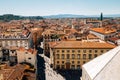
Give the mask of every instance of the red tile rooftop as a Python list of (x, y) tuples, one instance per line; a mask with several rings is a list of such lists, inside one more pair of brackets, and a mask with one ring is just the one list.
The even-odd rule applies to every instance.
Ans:
[(92, 34), (89, 34), (87, 37), (90, 39), (100, 39), (98, 37)]
[[(23, 65), (17, 64), (16, 66), (10, 67), (6, 69), (0, 70), (0, 74), (4, 74), (3, 75), (4, 80), (14, 80), (18, 77), (22, 77), (23, 73), (25, 69), (25, 66)], [(21, 75), (21, 73), (22, 73), (22, 74)]]
[(25, 30), (18, 32), (19, 31), (11, 32), (13, 31), (9, 32), (5, 31), (7, 32), (0, 32), (0, 38), (3, 39), (15, 39), (19, 38), (17, 39), (22, 38), (28, 38), (30, 34), (31, 33), (27, 30)]
[(105, 34), (107, 34), (112, 33), (117, 31), (115, 29), (103, 28), (91, 28), (90, 30), (100, 33)]
[(113, 37), (114, 38), (110, 38), (108, 39), (114, 41), (119, 40), (119, 38)]
[(37, 54), (37, 50), (31, 48), (27, 49), (23, 48), (25, 47), (21, 47), (17, 49), (22, 52), (26, 52), (26, 51), (31, 53), (32, 54)]
[[(115, 48), (116, 46), (108, 43), (102, 42), (89, 42), (75, 41), (61, 41), (59, 42), (50, 42), (49, 44), (51, 48), (103, 48), (101, 49), (108, 48)], [(103, 47), (103, 45), (104, 45), (104, 46)]]

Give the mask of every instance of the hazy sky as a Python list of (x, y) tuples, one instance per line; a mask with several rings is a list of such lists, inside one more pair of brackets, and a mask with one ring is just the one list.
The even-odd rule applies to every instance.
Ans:
[(38, 15), (40, 16), (47, 15), (64, 14), (71, 14), (88, 15), (97, 15), (101, 13), (102, 11), (105, 14), (120, 14), (120, 0), (0, 0), (0, 15), (5, 14), (12, 14), (28, 16)]

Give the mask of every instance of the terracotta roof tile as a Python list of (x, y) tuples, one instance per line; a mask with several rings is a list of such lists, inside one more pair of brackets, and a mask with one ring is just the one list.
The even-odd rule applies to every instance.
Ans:
[(91, 28), (90, 30), (104, 34), (107, 34), (112, 33), (117, 31), (114, 29), (102, 28)]
[[(115, 48), (116, 46), (108, 43), (102, 42), (89, 42), (75, 41), (61, 41), (59, 42), (55, 42), (49, 43), (50, 47), (55, 48)], [(103, 45), (104, 45), (104, 46), (103, 47)]]

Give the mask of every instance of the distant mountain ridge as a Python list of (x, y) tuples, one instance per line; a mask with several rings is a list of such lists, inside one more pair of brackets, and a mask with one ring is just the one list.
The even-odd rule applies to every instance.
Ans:
[[(57, 14), (59, 15), (55, 15), (43, 16), (45, 18), (83, 18), (96, 17), (100, 17), (100, 15), (81, 15), (69, 14)], [(103, 13), (103, 17), (120, 17), (120, 14), (106, 14), (104, 15)]]
[[(38, 20), (46, 18), (98, 18), (101, 16), (99, 15), (83, 15), (69, 14), (61, 14), (55, 15), (41, 16), (22, 16), (11, 14), (3, 14), (5, 15), (0, 15), (0, 21), (4, 21), (17, 20), (21, 20), (25, 19), (36, 20), (34, 19)], [(114, 18), (119, 17), (120, 19), (120, 14), (103, 14), (104, 19), (105, 17), (109, 18), (107, 17)]]
[(12, 20), (20, 20), (27, 19), (34, 20), (36, 20), (34, 19), (39, 20), (44, 18), (40, 16), (21, 16), (10, 14), (3, 14), (5, 15), (0, 15), (0, 21), (3, 21), (8, 22)]
[(85, 18), (87, 16), (81, 15), (69, 14), (57, 14), (59, 15), (55, 15), (43, 16), (45, 18)]

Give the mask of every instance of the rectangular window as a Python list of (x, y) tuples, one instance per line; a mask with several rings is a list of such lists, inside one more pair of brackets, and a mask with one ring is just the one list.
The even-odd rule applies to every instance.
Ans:
[(103, 53), (103, 50), (101, 50), (101, 53)]
[(84, 53), (86, 53), (86, 50), (83, 50)]
[(86, 59), (86, 54), (83, 54), (83, 59)]
[(89, 50), (89, 53), (93, 52), (91, 51), (93, 50)]
[(89, 59), (92, 59), (92, 54), (89, 54)]
[(0, 40), (0, 47), (2, 47), (2, 42)]
[(77, 54), (77, 58), (80, 59), (80, 54)]
[(80, 50), (78, 50), (78, 53), (80, 53)]
[(59, 53), (59, 50), (57, 50), (57, 53)]
[(76, 52), (74, 51), (76, 50), (72, 50), (72, 53)]
[(61, 69), (64, 69), (66, 67), (63, 65), (61, 65)]
[(95, 54), (96, 53), (99, 51), (95, 50)]
[(28, 59), (31, 60), (30, 56)]
[(62, 59), (64, 59), (64, 54), (62, 54)]
[(71, 69), (75, 69), (75, 65), (71, 65)]
[(64, 53), (64, 50), (62, 50), (62, 53)]
[(77, 69), (80, 69), (80, 65), (77, 65)]
[(95, 59), (98, 55), (96, 54), (94, 54)]
[(87, 61), (83, 61), (83, 64), (87, 63), (85, 62)]
[(72, 59), (75, 59), (75, 54), (72, 54)]
[(80, 61), (77, 61), (78, 64), (80, 64)]
[(60, 69), (60, 65), (56, 65), (56, 69)]
[(69, 51), (71, 50), (67, 50), (67, 53), (71, 52)]
[(58, 55), (57, 53), (56, 58), (59, 59), (59, 54)]
[(57, 64), (59, 64), (59, 61), (57, 61)]
[(62, 64), (64, 64), (64, 61), (62, 61)]
[(68, 55), (67, 53), (67, 59), (71, 58), (70, 57), (69, 53)]
[(74, 64), (74, 61), (72, 61), (72, 64)]

